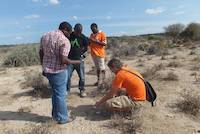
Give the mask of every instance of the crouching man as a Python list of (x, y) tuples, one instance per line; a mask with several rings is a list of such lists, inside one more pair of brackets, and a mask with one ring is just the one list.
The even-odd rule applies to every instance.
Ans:
[[(115, 112), (126, 112), (130, 111), (133, 107), (141, 102), (146, 100), (146, 94), (145, 87), (144, 83), (138, 76), (142, 77), (141, 74), (136, 71), (131, 69), (126, 66), (124, 66), (122, 62), (118, 59), (113, 58), (108, 62), (108, 66), (110, 69), (115, 75), (115, 77), (112, 83), (112, 87), (108, 93), (94, 105), (97, 107), (105, 107), (108, 111)], [(125, 90), (126, 95), (120, 95), (119, 93), (122, 89)]]

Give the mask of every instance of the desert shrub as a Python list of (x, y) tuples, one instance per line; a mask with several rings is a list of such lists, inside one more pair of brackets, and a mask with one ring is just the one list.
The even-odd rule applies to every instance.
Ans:
[(168, 50), (166, 45), (161, 42), (155, 42), (155, 43), (150, 45), (147, 50), (147, 54), (150, 55), (155, 55), (153, 54), (160, 55), (167, 55), (168, 54)]
[(190, 55), (195, 55), (197, 53), (193, 50), (191, 50), (189, 54)]
[(36, 97), (47, 98), (51, 96), (52, 92), (48, 84), (48, 81), (44, 78), (42, 74), (38, 72), (27, 72), (25, 75), (25, 81), (23, 85), (25, 86), (23, 87), (33, 87), (33, 91), (30, 94), (34, 97)]
[(197, 62), (195, 63), (200, 63), (200, 56), (197, 56), (193, 58), (192, 61)]
[(166, 60), (166, 57), (165, 56), (161, 56), (161, 60)]
[(23, 130), (23, 134), (57, 134), (57, 131), (56, 133), (54, 129), (53, 131), (53, 123), (44, 123), (40, 124), (32, 124), (29, 129), (25, 129)]
[(179, 24), (173, 24), (168, 26), (164, 28), (165, 30), (165, 34), (173, 39), (173, 40), (175, 43), (178, 38), (180, 34), (184, 29), (185, 26), (183, 24), (177, 23)]
[[(122, 113), (114, 114), (114, 116), (112, 116), (110, 121), (107, 125), (106, 127), (113, 129), (117, 129), (123, 134), (135, 134), (139, 131), (141, 127), (143, 122), (142, 117), (140, 113), (140, 107), (135, 107), (132, 111), (132, 112), (128, 114), (126, 113), (127, 114)], [(128, 120), (127, 118), (128, 115)]]
[(108, 42), (106, 48), (108, 49), (112, 49), (114, 47), (118, 47), (119, 44), (120, 46), (120, 42), (118, 38), (116, 37), (117, 38), (113, 37), (109, 37), (111, 38), (108, 38)]
[(200, 83), (200, 74), (199, 74), (195, 72), (194, 74), (195, 82)]
[(115, 57), (124, 58), (128, 56), (134, 56), (136, 54), (137, 50), (136, 46), (133, 44), (128, 44), (124, 43), (123, 45), (118, 45), (118, 47), (114, 47), (110, 50), (112, 50), (112, 57)]
[(156, 35), (148, 35), (147, 39), (150, 40), (161, 40), (161, 37)]
[(20, 113), (24, 113), (31, 112), (32, 107), (26, 106), (24, 106), (18, 109), (19, 114)]
[(169, 67), (175, 67), (175, 68), (180, 66), (182, 65), (178, 62), (173, 61), (171, 62), (166, 66)]
[(9, 55), (8, 56), (4, 61), (3, 64), (3, 66), (10, 67), (16, 67), (27, 66), (36, 65), (40, 63), (37, 47), (35, 46), (27, 46), (19, 48), (14, 51)]
[(198, 23), (190, 23), (181, 34), (181, 38), (182, 36), (185, 40), (189, 40), (187, 39), (192, 40), (200, 40), (200, 24)]
[(191, 91), (183, 91), (185, 92), (181, 93), (181, 100), (179, 100), (176, 104), (177, 107), (181, 112), (195, 116), (200, 112), (200, 96), (198, 94), (194, 93)]
[(138, 47), (137, 45), (138, 50), (145, 51), (147, 51), (148, 47), (149, 49), (149, 44), (147, 43), (140, 43), (142, 44), (138, 44)]
[(178, 76), (173, 72), (169, 72), (165, 78), (163, 78), (164, 80), (169, 81), (177, 81), (178, 80)]
[(156, 78), (157, 74), (157, 70), (158, 71), (164, 68), (163, 64), (157, 64), (159, 65), (155, 65), (151, 68), (147, 68), (145, 71), (145, 72), (142, 73), (143, 77), (146, 79), (150, 80)]

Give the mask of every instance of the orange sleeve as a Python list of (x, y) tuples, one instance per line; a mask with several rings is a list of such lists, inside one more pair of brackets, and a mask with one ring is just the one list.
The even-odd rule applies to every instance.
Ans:
[(106, 45), (107, 43), (107, 41), (105, 33), (102, 32), (101, 35), (101, 42), (105, 43)]
[(123, 78), (121, 75), (116, 75), (116, 76), (113, 81), (112, 83), (112, 87), (113, 89), (117, 89), (122, 88)]

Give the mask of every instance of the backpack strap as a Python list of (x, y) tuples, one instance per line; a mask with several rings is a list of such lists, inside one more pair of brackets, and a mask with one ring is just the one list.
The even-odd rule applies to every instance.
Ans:
[(124, 70), (132, 74), (133, 74), (139, 78), (143, 81), (146, 81), (144, 79), (135, 73), (129, 70), (121, 68), (123, 69), (121, 70)]

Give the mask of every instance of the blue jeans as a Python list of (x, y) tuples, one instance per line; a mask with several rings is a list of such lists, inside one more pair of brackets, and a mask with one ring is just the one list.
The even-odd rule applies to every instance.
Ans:
[(85, 74), (84, 61), (82, 61), (81, 64), (75, 64), (77, 65), (71, 64), (67, 65), (68, 77), (67, 87), (67, 91), (69, 92), (71, 87), (71, 77), (74, 70), (76, 70), (77, 73), (79, 77), (79, 90), (81, 91), (85, 90), (84, 86), (85, 88)]
[(57, 121), (60, 123), (62, 123), (67, 122), (68, 118), (68, 111), (66, 105), (65, 96), (66, 98), (66, 85), (68, 77), (66, 76), (68, 75), (66, 69), (65, 71), (58, 73), (53, 74), (51, 73), (46, 73), (45, 75), (47, 78), (48, 79), (53, 91), (52, 94), (52, 117)]

